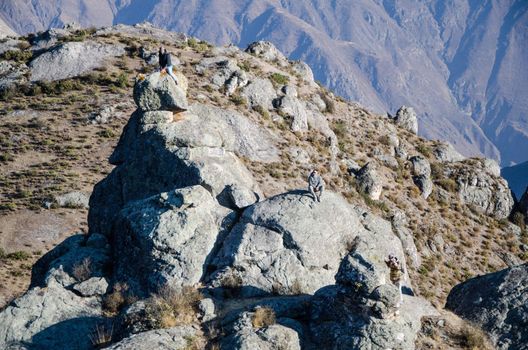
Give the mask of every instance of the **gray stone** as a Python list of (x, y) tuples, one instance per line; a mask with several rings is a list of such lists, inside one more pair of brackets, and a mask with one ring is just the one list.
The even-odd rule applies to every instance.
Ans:
[(57, 283), (51, 283), (45, 288), (36, 287), (31, 289), (21, 297), (17, 299), (0, 313), (0, 348), (5, 348), (8, 344), (25, 343), (31, 341), (32, 347), (47, 349), (93, 349), (88, 335), (92, 332), (96, 325), (102, 321), (102, 311), (99, 298), (91, 297), (85, 298), (65, 289)]
[(208, 254), (212, 251), (219, 233), (228, 228), (234, 218), (228, 209), (219, 205), (208, 191), (201, 186), (193, 186), (154, 196), (141, 201), (133, 202), (122, 210), (114, 226), (113, 234), (116, 243), (114, 247), (115, 265), (115, 274), (118, 280), (127, 281), (131, 288), (141, 293), (156, 290), (157, 287), (167, 284), (173, 287), (197, 284), (201, 280), (208, 261)]
[(91, 113), (88, 117), (88, 119), (91, 124), (104, 124), (108, 123), (114, 118), (116, 111), (115, 107), (113, 106), (106, 106), (97, 112), (95, 112)]
[(361, 168), (361, 167), (358, 163), (351, 159), (346, 159), (342, 161), (345, 165), (349, 174), (353, 175), (357, 173)]
[(73, 286), (73, 289), (78, 292), (85, 297), (89, 297), (99, 295), (104, 295), (108, 288), (108, 283), (105, 277), (93, 277), (85, 281), (77, 284)]
[(213, 299), (209, 298), (205, 298), (199, 301), (198, 308), (200, 311), (201, 317), (201, 321), (203, 322), (207, 322), (215, 318), (216, 318), (216, 309), (215, 304)]
[(421, 176), (430, 177), (431, 173), (431, 168), (429, 162), (422, 156), (414, 156), (409, 159), (411, 161), (413, 168), (412, 168), (414, 177), (415, 176)]
[(212, 286), (220, 287), (238, 280), (243, 287), (241, 293), (247, 295), (258, 295), (273, 292), (281, 294), (294, 294), (300, 290), (305, 293), (312, 293), (320, 288), (333, 283), (335, 274), (342, 258), (347, 252), (348, 245), (363, 228), (356, 213), (342, 196), (329, 192), (325, 193), (320, 203), (316, 203), (305, 191), (277, 195), (249, 207), (245, 210), (240, 221), (227, 236), (219, 253), (213, 262), (219, 269), (213, 275)]
[(242, 89), (241, 95), (246, 98), (248, 102), (251, 107), (255, 107), (260, 106), (268, 110), (273, 110), (273, 101), (277, 96), (276, 92), (271, 82), (268, 79), (256, 78), (251, 80), (247, 86)]
[(266, 60), (272, 62), (278, 61), (279, 62), (285, 62), (286, 58), (271, 42), (265, 41), (258, 41), (252, 43), (247, 47), (245, 51), (249, 53), (253, 54)]
[(86, 209), (89, 208), (89, 197), (84, 193), (75, 191), (54, 197), (55, 202), (61, 207), (74, 208), (82, 208)]
[(467, 205), (472, 205), (474, 208), (487, 215), (491, 215), (497, 219), (507, 218), (510, 214), (514, 205), (514, 201), (507, 183), (503, 178), (497, 175), (497, 168), (495, 162), (491, 162), (481, 159), (469, 159), (461, 162), (451, 163), (444, 163), (443, 169), (445, 178), (450, 178), (457, 182), (457, 190), (459, 199)]
[(253, 314), (252, 312), (247, 312), (242, 314), (233, 327), (233, 334), (222, 339), (221, 347), (227, 349), (250, 350), (263, 350), (276, 349), (301, 350), (298, 333), (294, 330), (279, 324), (274, 324), (261, 328), (254, 328), (251, 321)]
[(437, 161), (442, 162), (457, 162), (467, 159), (459, 153), (450, 143), (445, 143), (443, 142), (436, 145), (433, 150), (433, 154)]
[(430, 177), (427, 177), (423, 175), (419, 175), (421, 176), (413, 176), (413, 181), (418, 188), (420, 189), (422, 197), (426, 199), (429, 197), (432, 192), (433, 188), (433, 183)]
[(528, 294), (526, 288), (528, 284), (528, 264), (524, 264), (493, 273), (470, 279), (454, 287), (451, 291), (447, 299), (446, 307), (458, 315), (480, 326), (488, 333), (498, 349), (523, 349), (528, 342), (528, 333), (526, 329), (528, 322)]
[(317, 85), (314, 79), (313, 71), (312, 70), (309, 66), (309, 65), (304, 62), (300, 61), (295, 61), (293, 62), (292, 63), (292, 69), (300, 76), (303, 81), (309, 84), (309, 85), (313, 87), (317, 87)]
[(402, 106), (397, 112), (394, 120), (396, 124), (400, 127), (405, 129), (415, 134), (419, 133), (418, 132), (418, 122), (416, 114), (413, 108), (411, 107)]
[(168, 75), (155, 72), (142, 79), (138, 79), (134, 87), (134, 99), (138, 107), (143, 111), (154, 111), (158, 110), (173, 111), (180, 111), (188, 109), (188, 104), (184, 89), (177, 85), (173, 79)]
[(242, 188), (236, 185), (232, 185), (227, 188), (228, 193), (233, 205), (238, 209), (242, 209), (251, 205), (259, 201), (258, 195), (253, 191), (246, 188)]
[(359, 170), (356, 174), (356, 180), (358, 187), (360, 191), (366, 194), (372, 199), (379, 200), (382, 191), (383, 185), (382, 180), (377, 171), (377, 167), (374, 162), (369, 162)]
[(290, 127), (293, 132), (306, 131), (308, 130), (308, 113), (304, 103), (296, 97), (297, 93), (293, 88), (290, 87), (286, 89), (289, 93), (282, 97), (277, 101), (276, 107), (282, 112), (291, 117), (292, 121)]
[(0, 63), (0, 90), (14, 88), (17, 83), (23, 83), (27, 81), (24, 74), (28, 71), (28, 67), (24, 64), (20, 64), (8, 61), (2, 60)]
[(125, 54), (124, 44), (103, 44), (91, 41), (86, 41), (82, 42), (68, 42), (55, 47), (32, 60), (29, 65), (31, 74), (30, 81), (52, 81), (76, 77), (88, 72), (96, 68), (105, 66), (110, 58), (121, 56)]
[(145, 349), (168, 350), (178, 350), (187, 349), (191, 344), (195, 344), (197, 348), (201, 348), (205, 342), (199, 329), (195, 326), (180, 326), (172, 328), (152, 330), (145, 332), (133, 335), (120, 341), (117, 343), (105, 348), (108, 350), (136, 350)]
[(369, 297), (377, 302), (373, 305), (373, 310), (377, 317), (384, 319), (387, 319), (395, 316), (395, 313), (399, 310), (400, 306), (400, 296), (399, 291), (397, 286), (390, 284), (384, 284), (384, 285), (377, 286)]
[(414, 241), (412, 232), (408, 228), (408, 220), (404, 212), (398, 209), (392, 217), (392, 224), (393, 230), (400, 240), (406, 257), (410, 259), (410, 262), (416, 270), (421, 264), (421, 258), (418, 252)]
[(431, 168), (429, 163), (424, 157), (420, 156), (415, 156), (410, 158), (413, 168), (413, 180), (415, 184), (420, 190), (423, 198), (427, 199), (432, 192), (433, 188), (433, 183), (431, 179)]

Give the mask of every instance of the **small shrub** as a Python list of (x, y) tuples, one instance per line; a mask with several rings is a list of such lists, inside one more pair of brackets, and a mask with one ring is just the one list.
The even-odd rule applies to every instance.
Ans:
[(275, 318), (275, 314), (274, 310), (268, 307), (261, 307), (256, 309), (252, 317), (252, 324), (254, 328), (263, 328), (275, 324), (276, 320)]
[(452, 193), (457, 191), (457, 182), (452, 179), (439, 179), (441, 180), (437, 180), (436, 183), (445, 190)]
[(11, 253), (7, 254), (6, 258), (12, 260), (19, 260), (17, 261), (25, 260), (29, 259), (31, 256), (30, 254), (24, 251), (18, 251)]
[(431, 149), (428, 145), (424, 144), (419, 144), (416, 148), (417, 151), (427, 158), (429, 158), (431, 155)]
[(104, 138), (111, 138), (115, 136), (115, 133), (110, 129), (105, 129), (98, 132), (97, 135)]
[(526, 227), (525, 218), (525, 216), (520, 212), (514, 212), (512, 216), (511, 221), (520, 228), (524, 231)]
[(270, 118), (269, 112), (262, 106), (260, 105), (258, 105), (253, 108), (253, 109), (262, 116), (265, 120), (269, 120)]
[(285, 85), (289, 83), (289, 77), (279, 73), (272, 73), (270, 76), (270, 78), (273, 84), (277, 86)]
[(332, 128), (334, 132), (338, 138), (344, 138), (347, 136), (348, 132), (348, 130), (346, 122), (343, 120), (338, 120), (333, 123)]
[(238, 106), (241, 105), (245, 105), (246, 103), (246, 102), (245, 98), (240, 95), (236, 94), (235, 94), (230, 97), (230, 101), (234, 103), (234, 104)]
[(390, 139), (388, 135), (383, 135), (379, 137), (378, 140), (379, 143), (386, 146), (390, 146)]
[(113, 324), (110, 328), (104, 325), (97, 325), (89, 336), (90, 340), (92, 344), (95, 348), (102, 348), (108, 345), (112, 342), (113, 332)]
[(8, 60), (14, 61), (22, 63), (28, 62), (32, 57), (32, 55), (33, 55), (31, 51), (13, 50), (8, 50), (2, 54), (3, 59)]
[(465, 325), (461, 330), (461, 336), (463, 344), (467, 349), (475, 350), (490, 349), (489, 341), (483, 331), (476, 327), (471, 325)]
[(72, 275), (80, 282), (85, 281), (91, 277), (92, 271), (92, 262), (91, 258), (87, 257), (73, 267)]
[(187, 40), (187, 46), (192, 48), (196, 48), (198, 44), (198, 40), (192, 37)]
[(116, 283), (113, 287), (113, 291), (109, 294), (107, 294), (103, 300), (103, 307), (108, 311), (113, 314), (117, 313), (127, 304), (127, 300), (130, 300), (130, 296), (128, 292), (129, 286), (125, 283)]
[(248, 61), (242, 61), (244, 62), (239, 62), (238, 64), (239, 68), (247, 72), (249, 72), (251, 68), (250, 62)]
[(125, 88), (129, 87), (129, 78), (127, 74), (125, 73), (120, 73), (118, 76), (115, 84), (119, 87), (121, 88)]
[(197, 289), (189, 286), (184, 287), (180, 290), (165, 286), (156, 294), (149, 299), (146, 307), (146, 311), (149, 319), (153, 320), (155, 328), (169, 328), (181, 325), (186, 325), (191, 324), (196, 321), (198, 303), (203, 297)]

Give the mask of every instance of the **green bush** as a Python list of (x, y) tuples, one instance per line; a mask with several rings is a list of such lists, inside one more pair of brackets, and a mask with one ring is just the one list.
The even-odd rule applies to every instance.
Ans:
[(279, 73), (272, 73), (270, 76), (270, 78), (273, 84), (276, 85), (285, 85), (289, 83), (289, 77)]
[(6, 258), (12, 260), (26, 260), (30, 258), (32, 256), (28, 253), (23, 251), (18, 251), (11, 253), (7, 254)]
[(417, 151), (427, 158), (429, 158), (431, 155), (431, 149), (428, 145), (424, 144), (421, 144), (416, 147), (416, 149)]
[(23, 63), (27, 62), (32, 58), (33, 54), (31, 51), (13, 50), (8, 50), (2, 54), (2, 56), (5, 60), (9, 60)]
[(116, 85), (121, 88), (126, 88), (130, 86), (129, 79), (128, 75), (125, 73), (120, 73), (118, 76), (116, 81), (115, 84)]

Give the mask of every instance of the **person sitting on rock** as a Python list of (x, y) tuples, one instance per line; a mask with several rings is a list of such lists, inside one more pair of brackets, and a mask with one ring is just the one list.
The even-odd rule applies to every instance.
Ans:
[(176, 77), (173, 72), (173, 68), (172, 59), (170, 53), (166, 51), (168, 50), (164, 47), (163, 52), (162, 59), (160, 60), (163, 65), (162, 68), (161, 73), (165, 72), (170, 76), (172, 77), (176, 84), (178, 84), (177, 78)]
[(399, 260), (394, 254), (390, 254), (385, 261), (386, 265), (390, 268), (390, 279), (392, 283), (398, 287), (400, 296), (400, 302), (404, 301), (403, 300), (402, 291), (402, 286), (401, 279), (405, 272), (403, 266)]
[(313, 197), (313, 200), (316, 201), (321, 202), (321, 198), (324, 188), (324, 181), (315, 168), (310, 174), (308, 178), (308, 184), (309, 184), (308, 188)]
[(164, 58), (165, 60), (165, 58), (163, 49), (165, 48), (161, 47), (160, 46), (158, 53), (159, 71), (161, 72), (165, 66)]

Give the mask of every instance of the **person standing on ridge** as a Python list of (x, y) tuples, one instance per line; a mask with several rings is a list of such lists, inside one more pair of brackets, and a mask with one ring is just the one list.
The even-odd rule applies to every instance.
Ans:
[(314, 202), (315, 201), (321, 202), (321, 198), (324, 188), (324, 181), (315, 168), (310, 174), (308, 178), (308, 189), (311, 194), (312, 194)]
[(168, 50), (164, 47), (161, 62), (163, 64), (161, 72), (166, 72), (174, 80), (177, 85), (178, 81), (176, 77), (173, 72), (173, 68), (172, 59), (170, 53), (166, 51)]
[(392, 283), (398, 287), (400, 296), (400, 302), (403, 302), (402, 290), (402, 286), (401, 279), (405, 272), (403, 266), (399, 260), (394, 254), (390, 254), (385, 261), (386, 265), (390, 268), (390, 279)]

